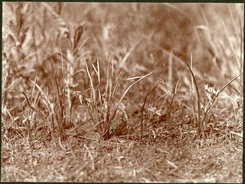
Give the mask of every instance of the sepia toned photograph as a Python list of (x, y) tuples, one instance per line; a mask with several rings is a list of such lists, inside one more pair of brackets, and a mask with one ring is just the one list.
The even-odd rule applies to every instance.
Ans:
[(244, 38), (244, 3), (186, 3), (118, 2), (2, 2), (2, 87), (1, 110), (1, 182), (100, 182), (148, 183), (243, 183), (243, 92)]

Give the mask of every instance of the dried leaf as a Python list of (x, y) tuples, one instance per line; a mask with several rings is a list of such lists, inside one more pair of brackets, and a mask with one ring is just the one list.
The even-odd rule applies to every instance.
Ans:
[(82, 36), (84, 27), (84, 24), (83, 24), (79, 26), (76, 30), (74, 37), (74, 51), (76, 49), (79, 42)]

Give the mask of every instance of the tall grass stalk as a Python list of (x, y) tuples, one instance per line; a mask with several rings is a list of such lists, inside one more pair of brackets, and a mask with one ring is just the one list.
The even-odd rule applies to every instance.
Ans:
[(65, 114), (66, 110), (65, 107), (66, 107), (64, 95), (65, 88), (63, 88), (63, 86), (61, 84), (62, 81), (59, 81), (58, 75), (57, 74), (52, 63), (51, 64), (53, 71), (52, 76), (53, 74), (53, 79), (56, 90), (56, 95), (55, 99), (56, 99), (57, 111), (59, 111), (55, 113), (58, 127), (60, 136), (60, 138), (62, 141), (66, 139), (65, 129), (66, 125), (66, 119)]
[(147, 98), (151, 92), (160, 82), (159, 82), (155, 84), (147, 93), (144, 100), (143, 104), (141, 108), (141, 113), (140, 128), (140, 133), (141, 141), (143, 136), (144, 121), (143, 123), (144, 119), (144, 110), (147, 99)]
[[(190, 72), (193, 80), (196, 91), (197, 99), (197, 110), (198, 108), (197, 115), (197, 123), (196, 121), (197, 129), (197, 135), (200, 135), (203, 130), (203, 126), (201, 122), (201, 101), (200, 97), (199, 88), (194, 74), (191, 68), (188, 63), (189, 62), (184, 61)], [(191, 64), (192, 62), (192, 56), (191, 58)]]
[[(29, 107), (28, 111), (27, 109), (27, 114), (24, 120), (27, 124), (28, 136), (28, 141), (31, 146), (32, 136), (32, 127), (30, 126), (34, 126), (34, 130), (35, 129), (37, 125), (36, 124), (36, 118), (35, 120), (36, 113), (38, 113), (37, 107), (38, 105), (40, 94), (40, 92), (36, 93), (35, 91), (36, 87), (35, 88), (37, 81), (37, 76), (35, 76), (35, 79), (34, 84), (32, 88), (31, 96), (29, 97), (28, 98), (25, 92), (22, 92), (23, 95), (26, 100), (27, 104)], [(29, 100), (30, 98), (31, 100), (31, 101)]]

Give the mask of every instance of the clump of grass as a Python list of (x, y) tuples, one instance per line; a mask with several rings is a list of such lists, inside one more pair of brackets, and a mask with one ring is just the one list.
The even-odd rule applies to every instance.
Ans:
[[(13, 86), (19, 82), (26, 87), (23, 91), (20, 86), (16, 91), (21, 95), (21, 103), (26, 103), (28, 108), (24, 119), (28, 122), (34, 115), (39, 103), (46, 109), (40, 113), (46, 114), (51, 124), (50, 130), (55, 137), (54, 126), (56, 121), (61, 141), (66, 138), (65, 132), (68, 126), (74, 126), (73, 113), (77, 106), (76, 101), (78, 97), (90, 116), (93, 126), (105, 139), (112, 135), (119, 120), (116, 119), (120, 110), (126, 120), (127, 115), (121, 107), (123, 100), (133, 86), (138, 85), (146, 90), (139, 82), (146, 78), (151, 84), (154, 80), (153, 73), (158, 73), (151, 68), (145, 67), (151, 65), (159, 65), (154, 63), (159, 61), (152, 51), (156, 48), (160, 50), (161, 54), (166, 54), (169, 60), (167, 69), (160, 68), (157, 72), (168, 71), (160, 77), (161, 81), (146, 93), (142, 92), (143, 105), (142, 110), (146, 106), (149, 96), (155, 89), (159, 89), (166, 94), (161, 96), (156, 103), (160, 103), (160, 108), (152, 108), (153, 114), (159, 109), (162, 113), (167, 101), (167, 119), (171, 121), (171, 115), (174, 111), (173, 105), (181, 88), (182, 78), (174, 75), (174, 71), (179, 69), (175, 61), (183, 64), (191, 75), (191, 87), (191, 97), (193, 101), (193, 113), (196, 124), (197, 134), (201, 134), (204, 129), (206, 118), (216, 102), (216, 100), (209, 101), (208, 107), (201, 108), (204, 103), (201, 81), (206, 81), (202, 70), (203, 60), (198, 63), (197, 51), (203, 48), (210, 54), (207, 60), (214, 61), (222, 78), (231, 81), (224, 85), (227, 90), (240, 92), (242, 85), (241, 81), (235, 83), (238, 79), (233, 80), (235, 74), (231, 71), (240, 71), (243, 66), (242, 59), (242, 29), (241, 19), (237, 21), (234, 17), (238, 15), (228, 5), (229, 21), (233, 27), (229, 28), (219, 14), (217, 14), (225, 31), (223, 35), (226, 44), (221, 44), (220, 38), (208, 22), (213, 21), (206, 12), (205, 6), (201, 6), (201, 16), (196, 19), (190, 18), (186, 12), (187, 7), (177, 4), (165, 4), (161, 7), (168, 8), (167, 17), (173, 12), (177, 12), (182, 16), (180, 24), (188, 22), (187, 29), (191, 27), (196, 40), (196, 50), (190, 49), (183, 55), (187, 56), (193, 53), (190, 64), (184, 59), (176, 54), (175, 45), (167, 48), (157, 40), (163, 31), (159, 27), (154, 28), (153, 24), (145, 29), (146, 33), (137, 35), (144, 28), (144, 24), (153, 21), (140, 14), (140, 20), (144, 19), (143, 23), (137, 22), (138, 29), (131, 37), (126, 35), (122, 43), (116, 39), (121, 39), (124, 31), (130, 31), (130, 27), (123, 25), (121, 28), (108, 12), (109, 6), (105, 5), (103, 11), (97, 14), (102, 16), (97, 19), (102, 19), (99, 26), (88, 23), (89, 27), (102, 29), (91, 33), (92, 41), (85, 37), (85, 24), (74, 23), (68, 24), (62, 16), (63, 6), (59, 3), (55, 10), (55, 4), (43, 3), (37, 4), (41, 6), (39, 10), (46, 18), (50, 18), (55, 24), (51, 30), (56, 30), (51, 34), (46, 36), (47, 27), (33, 11), (38, 6), (30, 3), (19, 3), (13, 6), (10, 2), (9, 6), (12, 13), (16, 18), (15, 23), (10, 23), (12, 31), (4, 41), (9, 42), (12, 47), (9, 54), (4, 47), (4, 67), (5, 77), (3, 83), (3, 102), (2, 107), (11, 120), (15, 121), (13, 109), (7, 103), (8, 95), (13, 91)], [(41, 67), (45, 61), (49, 62), (48, 80), (53, 82), (49, 84), (49, 88), (41, 81), (47, 76), (41, 76)], [(125, 67), (129, 59), (143, 61), (134, 67)], [(85, 50), (88, 45), (96, 52), (95, 47), (98, 51), (98, 56)], [(96, 18), (88, 13), (97, 6), (93, 6), (89, 11), (89, 8), (83, 18)], [(137, 8), (132, 10), (142, 14), (144, 7), (140, 6)], [(149, 7), (154, 7), (153, 14), (157, 14), (160, 10), (155, 4)], [(239, 49), (233, 44), (232, 38), (239, 41)], [(42, 98), (33, 94), (33, 88), (37, 89)], [(142, 75), (137, 74), (138, 69), (146, 73)], [(159, 100), (162, 96), (166, 97), (162, 103)], [(35, 80), (33, 74), (36, 69), (37, 73)], [(111, 31), (106, 25), (113, 25)], [(43, 45), (49, 45), (48, 49), (44, 49)], [(147, 45), (156, 46), (153, 50)], [(101, 56), (101, 52), (105, 53), (106, 58)], [(118, 32), (119, 36), (109, 34)], [(141, 137), (143, 129), (141, 118)], [(27, 53), (27, 50), (31, 50), (31, 54)], [(34, 42), (29, 42), (32, 37)], [(218, 79), (218, 75), (212, 77)], [(206, 33), (201, 36), (200, 32)], [(127, 8), (121, 10), (126, 12)], [(37, 21), (39, 25), (33, 24)], [(184, 43), (191, 45), (195, 43)], [(133, 28), (136, 26), (130, 23)], [(208, 75), (210, 71), (205, 71)], [(166, 76), (167, 83), (164, 82)], [(176, 83), (174, 77), (178, 79)], [(135, 65), (132, 61), (131, 66)], [(129, 39), (135, 36), (133, 40)], [(240, 53), (236, 54), (238, 49)], [(147, 62), (150, 57), (151, 61)], [(31, 63), (30, 70), (28, 67)], [(159, 62), (162, 62), (160, 57)]]
[[(35, 127), (36, 117), (35, 119), (36, 112), (35, 108), (39, 101), (39, 94), (35, 94), (35, 88), (29, 86), (29, 80), (33, 74), (33, 70), (29, 64), (33, 57), (37, 56), (37, 52), (32, 53), (33, 49), (36, 46), (35, 37), (34, 35), (34, 42), (30, 47), (30, 37), (33, 37), (32, 27), (29, 26), (31, 21), (32, 13), (30, 10), (32, 8), (29, 3), (19, 3), (13, 4), (9, 3), (5, 3), (4, 8), (9, 14), (6, 16), (5, 14), (5, 21), (3, 33), (4, 35), (3, 40), (4, 44), (3, 51), (3, 57), (4, 63), (3, 72), (4, 78), (2, 92), (2, 107), (6, 108), (9, 117), (12, 119), (10, 125), (6, 126), (8, 130), (14, 127), (18, 127), (17, 124), (26, 126), (27, 132), (27, 136), (29, 139), (29, 144), (31, 141), (31, 131), (33, 124)], [(18, 111), (21, 109), (22, 114), (20, 115)], [(4, 124), (8, 124), (8, 122), (4, 122)], [(19, 102), (14, 102), (14, 99)], [(27, 107), (25, 109), (25, 103)], [(22, 123), (18, 123), (19, 120)]]
[[(109, 139), (115, 132), (119, 120), (114, 120), (115, 116), (116, 116), (121, 103), (124, 98), (127, 94), (130, 89), (135, 85), (145, 78), (151, 75), (154, 71), (142, 76), (138, 76), (121, 80), (119, 76), (121, 74), (115, 74), (113, 69), (113, 65), (109, 59), (106, 69), (106, 83), (104, 88), (100, 85), (95, 89), (94, 81), (91, 76), (91, 72), (88, 67), (86, 63), (86, 70), (90, 80), (90, 97), (87, 104), (85, 104), (81, 101), (81, 104), (84, 104), (89, 113), (94, 123), (94, 126), (100, 127), (101, 134), (105, 139)], [(117, 88), (120, 82), (127, 81), (137, 80), (127, 86), (125, 90), (122, 91), (121, 97), (116, 96), (117, 92)], [(100, 84), (100, 78), (101, 80), (99, 62), (97, 62), (97, 68), (93, 65), (92, 65), (95, 72), (97, 76), (98, 83)], [(114, 82), (113, 79), (117, 79)], [(126, 116), (124, 112), (125, 118)], [(101, 90), (104, 89), (104, 91)]]
[(199, 87), (195, 76), (191, 68), (187, 62), (186, 63), (186, 64), (190, 72), (193, 79), (196, 91), (197, 99), (197, 106), (198, 110), (197, 115), (198, 113), (197, 122), (197, 134), (198, 136), (203, 135), (203, 133), (205, 130), (206, 125), (205, 124), (205, 120), (208, 114), (215, 104), (218, 97), (223, 90), (234, 81), (239, 77), (241, 76), (243, 72), (241, 73), (230, 81), (224, 86), (221, 88), (222, 89), (217, 91), (213, 88), (211, 88), (206, 85), (205, 86), (205, 90), (208, 97), (209, 101), (208, 105), (205, 107), (204, 108), (203, 112), (201, 112), (201, 102), (202, 100), (200, 96)]
[[(242, 61), (242, 53), (240, 48), (231, 43), (231, 38), (235, 38), (232, 35), (232, 31), (234, 31), (236, 40), (242, 45), (240, 41), (243, 37), (240, 31), (241, 29), (241, 24), (235, 24), (236, 20), (235, 21), (233, 17), (235, 13), (231, 11), (231, 7), (226, 7), (229, 11), (230, 16), (229, 19), (234, 27), (228, 28), (225, 24), (226, 21), (221, 18), (219, 13), (217, 13), (218, 17), (222, 20), (222, 25), (226, 31), (223, 38), (227, 41), (226, 44), (221, 44), (217, 42), (220, 38), (220, 37), (210, 26), (208, 21), (210, 21), (206, 16), (206, 12), (202, 9), (202, 14), (205, 21), (204, 23), (194, 27), (193, 32), (198, 37), (196, 37), (200, 47), (203, 47), (204, 51), (208, 48), (208, 52), (212, 52), (210, 60), (217, 64), (217, 66), (211, 65), (213, 70), (217, 67), (216, 73), (211, 77), (210, 73), (208, 78), (205, 77), (207, 71), (203, 74), (202, 70), (198, 71), (197, 69), (193, 67), (193, 62), (197, 67), (198, 65), (202, 66), (202, 59), (197, 65), (197, 61), (193, 61), (192, 57), (192, 53), (188, 53), (191, 55), (191, 60), (190, 65), (186, 60), (182, 59), (175, 54), (173, 52), (161, 47), (159, 44), (155, 43), (154, 44), (157, 48), (161, 49), (162, 52), (167, 55), (173, 60), (178, 62), (186, 66), (188, 70), (191, 75), (190, 83), (191, 93), (192, 98), (194, 101), (193, 107), (194, 112), (193, 112), (196, 125), (197, 135), (201, 136), (205, 130), (206, 125), (206, 118), (216, 102), (217, 98), (224, 89), (236, 91), (235, 92), (240, 95), (242, 94), (238, 91), (240, 90), (242, 85), (241, 80), (239, 81), (238, 77), (242, 74), (241, 70), (243, 66)], [(208, 83), (210, 82), (213, 83), (212, 79), (218, 80), (217, 79), (221, 77), (223, 81), (230, 81), (225, 84), (221, 82), (223, 85), (222, 90), (212, 95), (216, 96), (215, 101), (211, 100), (207, 106), (203, 109), (205, 98), (201, 93), (202, 89), (205, 86), (200, 85), (200, 81)], [(171, 65), (172, 61), (170, 59), (168, 66), (168, 80), (171, 84), (172, 79), (171, 76)], [(185, 14), (179, 6), (174, 6), (170, 6), (175, 9), (182, 14)], [(197, 30), (202, 30), (207, 33), (201, 37), (197, 32)], [(195, 52), (194, 58), (198, 58), (195, 54), (200, 54)], [(191, 21), (193, 23), (196, 21), (192, 18)], [(200, 44), (204, 40), (208, 41)], [(228, 46), (224, 50), (224, 45)], [(237, 71), (241, 72), (237, 76)], [(227, 56), (228, 51), (231, 55)], [(228, 60), (232, 60), (232, 62), (227, 62)], [(197, 52), (201, 52), (197, 48)]]

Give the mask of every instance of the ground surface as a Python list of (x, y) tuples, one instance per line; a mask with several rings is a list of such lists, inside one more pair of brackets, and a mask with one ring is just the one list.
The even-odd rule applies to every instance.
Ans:
[(67, 140), (60, 144), (58, 140), (54, 142), (41, 138), (32, 142), (32, 146), (30, 148), (27, 140), (23, 138), (14, 138), (7, 143), (2, 144), (2, 160), (1, 181), (40, 181), (44, 182), (67, 181), (81, 182), (85, 181), (90, 182), (222, 182), (242, 183), (242, 141), (241, 137), (230, 134), (215, 136), (213, 138), (199, 139), (195, 139), (193, 135), (194, 130), (190, 127), (181, 133), (178, 128), (158, 126), (153, 126), (144, 132), (142, 141), (139, 135), (123, 136), (122, 137), (114, 136), (107, 141), (100, 139), (96, 133), (86, 133), (82, 135), (70, 136)]

